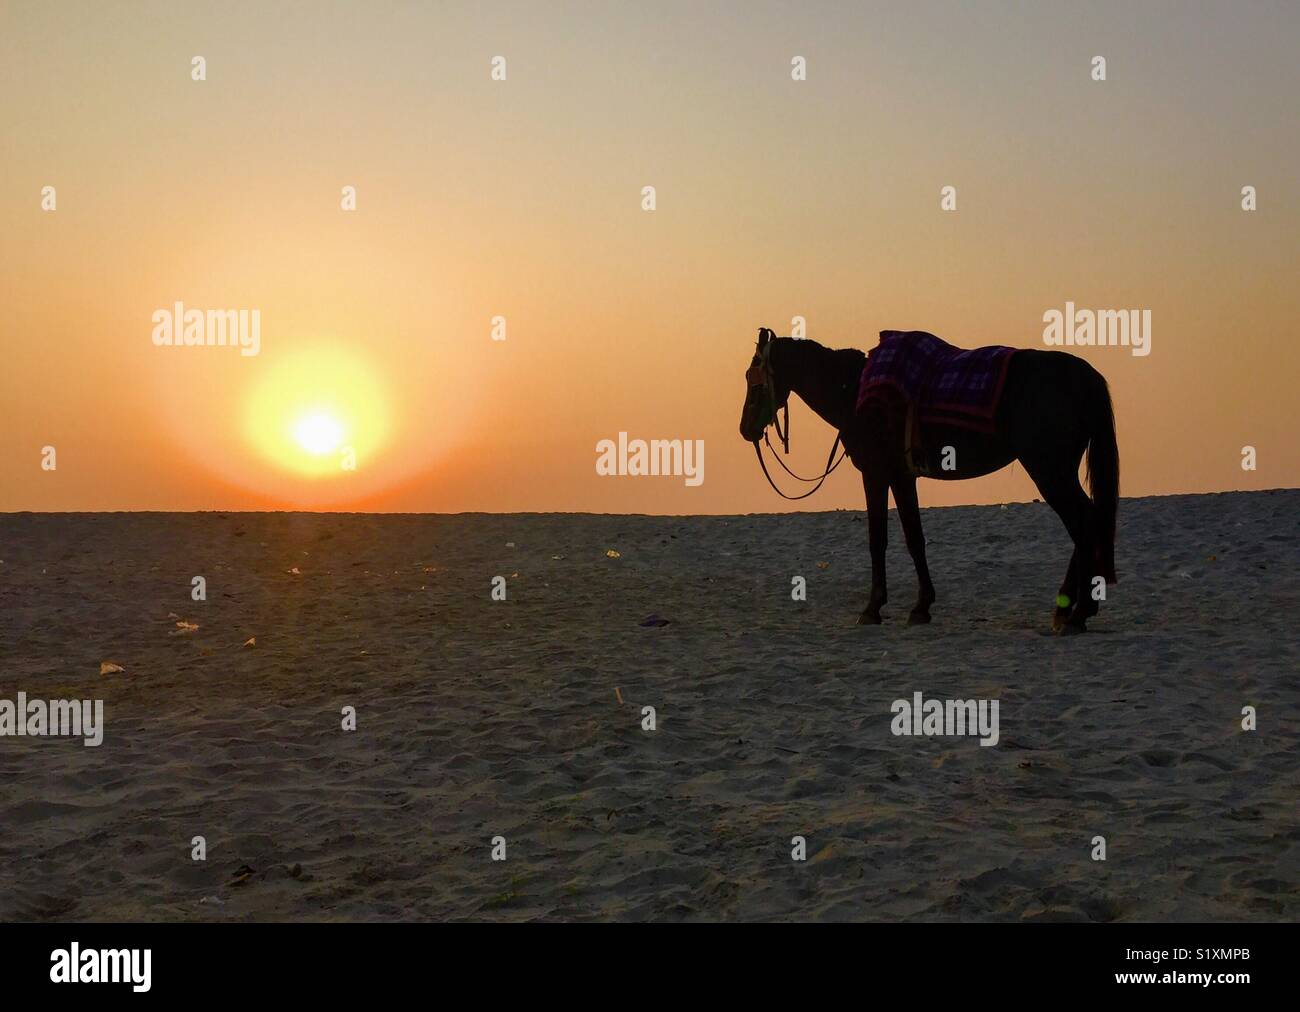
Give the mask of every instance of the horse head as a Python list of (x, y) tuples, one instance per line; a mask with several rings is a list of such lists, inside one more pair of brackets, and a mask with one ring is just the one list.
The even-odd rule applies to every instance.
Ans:
[(761, 439), (767, 427), (775, 422), (779, 411), (787, 406), (792, 387), (775, 370), (772, 359), (777, 340), (774, 332), (767, 328), (761, 328), (754, 354), (746, 374), (747, 391), (739, 427), (740, 433), (746, 441), (756, 443)]

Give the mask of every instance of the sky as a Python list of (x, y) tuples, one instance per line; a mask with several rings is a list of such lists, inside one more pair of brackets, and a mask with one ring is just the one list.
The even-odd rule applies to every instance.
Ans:
[[(1293, 3), (766, 3), (31, 3), (3, 0), (0, 20), (0, 511), (309, 509), (414, 512), (734, 513), (863, 507), (860, 478), (842, 468), (814, 498), (789, 505), (769, 489), (737, 427), (757, 328), (788, 334), (801, 316), (809, 338), (832, 347), (871, 348), (882, 329), (926, 329), (960, 346), (1043, 347), (1044, 313), (1066, 306), (1151, 311), (1151, 354), (1120, 347), (1078, 348), (1112, 384), (1126, 496), (1295, 486), (1298, 482), (1300, 175), (1300, 6)], [(175, 306), (259, 312), (259, 349), (156, 345), (156, 312)], [(627, 438), (703, 440), (704, 479), (598, 474), (599, 442)], [(1039, 495), (1018, 464), (981, 480), (920, 483), (923, 506), (1027, 500)], [(816, 474), (835, 434), (795, 399), (791, 467)], [(944, 186), (956, 188), (956, 210), (940, 206)], [(1255, 187), (1256, 210), (1242, 209), (1244, 186)]]

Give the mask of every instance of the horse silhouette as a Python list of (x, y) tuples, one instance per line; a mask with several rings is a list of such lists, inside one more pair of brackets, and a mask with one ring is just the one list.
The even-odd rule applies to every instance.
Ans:
[[(868, 603), (857, 621), (879, 625), (886, 596), (887, 497), (892, 490), (907, 547), (917, 570), (919, 590), (908, 624), (928, 623), (935, 593), (928, 569), (916, 487), (918, 474), (942, 480), (963, 480), (991, 473), (1018, 459), (1066, 528), (1074, 547), (1053, 615), (1053, 630), (1065, 634), (1085, 632), (1087, 619), (1098, 613), (1094, 577), (1115, 583), (1114, 548), (1119, 486), (1119, 459), (1111, 398), (1106, 380), (1086, 360), (1062, 351), (1008, 349), (1003, 377), (985, 427), (972, 427), (953, 415), (948, 421), (900, 391), (894, 397), (878, 397), (860, 412), (859, 396), (869, 392), (861, 380), (869, 357), (857, 349), (831, 350), (811, 340), (780, 338), (764, 328), (746, 376), (747, 390), (739, 430), (763, 460), (760, 444), (772, 424), (788, 449), (788, 398), (793, 391), (837, 432), (845, 453), (862, 474), (866, 499), (872, 576)], [(1079, 464), (1086, 451), (1091, 500), (1079, 481)], [(834, 444), (824, 473), (818, 484), (833, 470)], [(777, 417), (783, 409), (787, 415), (784, 432)]]

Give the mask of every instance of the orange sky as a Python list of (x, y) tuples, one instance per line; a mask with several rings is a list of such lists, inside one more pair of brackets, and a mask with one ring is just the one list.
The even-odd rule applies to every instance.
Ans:
[[(1296, 126), (1298, 8), (1293, 4), (854, 4), (183, 4), (7, 4), (0, 9), (0, 295), (6, 310), (0, 322), (0, 510), (284, 508), (702, 513), (782, 510), (736, 430), (755, 329), (807, 318), (808, 336), (827, 345), (869, 347), (880, 329), (928, 329), (955, 343), (1042, 347), (1043, 312), (1065, 306), (1152, 311), (1152, 355), (1105, 347), (1082, 351), (1112, 382), (1127, 495), (1295, 486), (1300, 478), (1296, 431), (1300, 131)], [(318, 379), (355, 401), (356, 470), (305, 475), (273, 447), (282, 434), (266, 413)], [(260, 310), (261, 352), (154, 346), (151, 314), (178, 301), (190, 307)], [(705, 440), (705, 479), (598, 476), (595, 444), (623, 431), (636, 438)], [(1029, 499), (1037, 494), (1019, 466), (979, 481), (921, 484), (926, 505)], [(816, 472), (834, 435), (796, 401), (792, 467)], [(842, 470), (803, 509), (862, 508), (858, 476)], [(1257, 447), (1258, 470), (1241, 470), (1241, 447)], [(357, 187), (357, 211), (339, 209), (343, 186)], [(1257, 187), (1259, 210), (1240, 209), (1244, 185)], [(944, 185), (957, 187), (957, 211), (939, 209)], [(790, 80), (793, 56), (807, 58), (807, 81)], [(1107, 81), (1090, 79), (1093, 56), (1107, 58)], [(657, 188), (657, 210), (641, 210), (642, 186)], [(507, 58), (507, 80), (490, 79), (493, 56)], [(506, 341), (490, 339), (494, 316), (506, 317)], [(56, 187), (57, 210), (41, 210), (44, 186)], [(191, 80), (193, 56), (205, 57), (207, 80)], [(44, 446), (56, 447), (57, 470), (41, 469)]]

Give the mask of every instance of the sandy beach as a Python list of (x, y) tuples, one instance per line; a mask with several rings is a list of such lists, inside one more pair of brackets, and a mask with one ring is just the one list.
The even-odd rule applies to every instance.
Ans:
[[(1298, 643), (1300, 490), (1122, 500), (1116, 585), (1085, 637), (1050, 636), (1050, 609), (1069, 554), (1060, 521), (1043, 503), (924, 510), (938, 599), (931, 627), (905, 626), (916, 583), (895, 518), (890, 516), (890, 599), (881, 628), (854, 624), (867, 593), (866, 531), (862, 512), (706, 517), (556, 515), (10, 514), (0, 516), (0, 698), (103, 699), (106, 727), (98, 748), (70, 738), (0, 736), (0, 919), (43, 920), (1155, 920), (1294, 920), (1300, 913)], [(891, 702), (918, 693), (1000, 701), (1000, 741), (892, 734)], [(807, 579), (807, 602), (791, 600), (792, 576)], [(792, 861), (792, 837), (806, 838), (807, 861)], [(1244, 706), (1256, 708), (1258, 730), (1241, 729)], [(205, 578), (207, 601), (191, 600), (193, 577)], [(492, 577), (505, 577), (506, 601), (492, 600)], [(206, 840), (206, 861), (191, 860), (193, 837)], [(493, 837), (505, 838), (506, 861), (492, 860)], [(645, 706), (655, 707), (655, 731), (641, 729)], [(356, 708), (356, 731), (341, 728), (347, 706)], [(1106, 860), (1093, 860), (1094, 837), (1105, 837)]]

